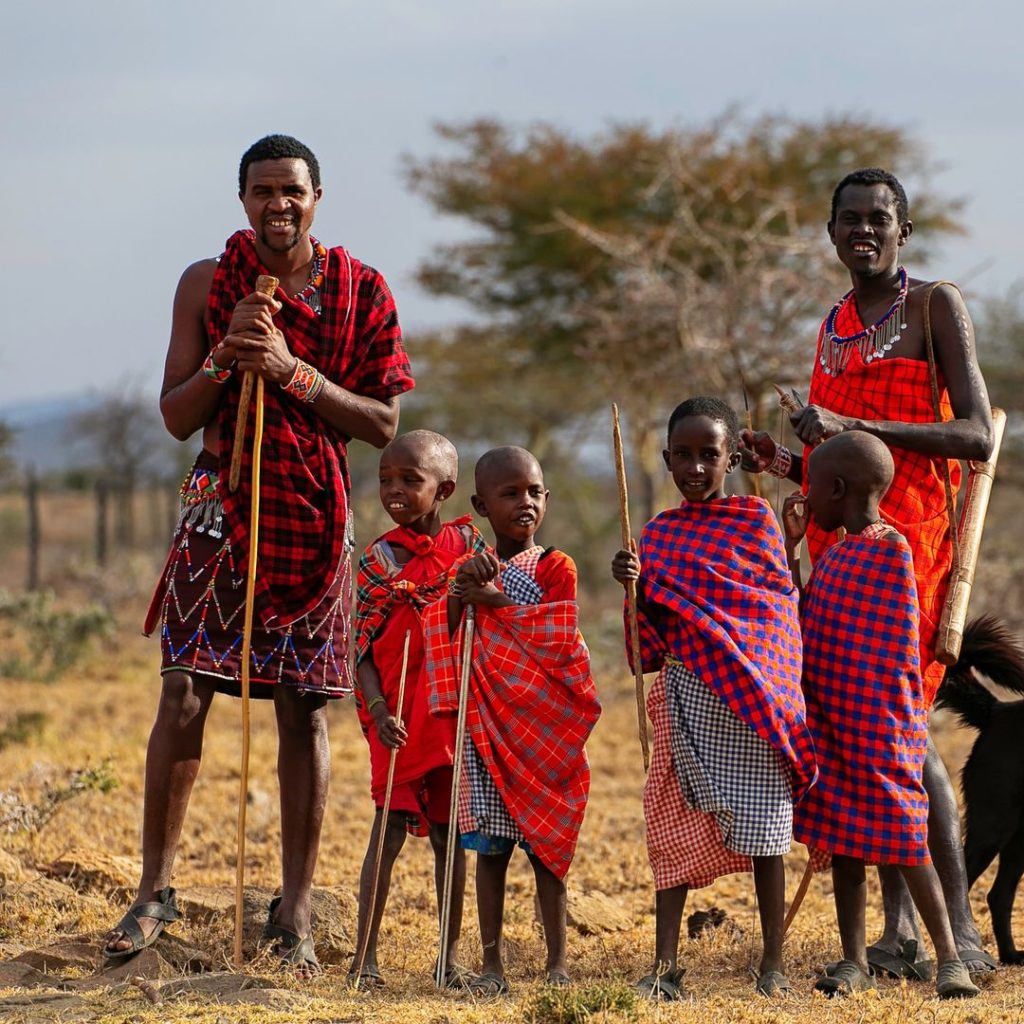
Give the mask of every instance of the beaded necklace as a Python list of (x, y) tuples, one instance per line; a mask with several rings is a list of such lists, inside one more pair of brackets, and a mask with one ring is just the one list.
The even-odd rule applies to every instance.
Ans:
[(908, 327), (904, 320), (905, 302), (908, 290), (908, 274), (902, 266), (898, 268), (900, 286), (898, 296), (885, 314), (873, 324), (851, 335), (841, 336), (836, 331), (837, 316), (854, 294), (852, 289), (832, 307), (826, 319), (818, 362), (827, 376), (837, 376), (844, 372), (854, 345), (860, 353), (864, 362), (869, 363), (884, 356), (901, 337), (900, 331)]
[(324, 280), (324, 266), (327, 252), (322, 243), (310, 236), (310, 241), (313, 248), (314, 258), (311, 266), (309, 280), (302, 290), (294, 294), (294, 298), (307, 304), (317, 314), (321, 312), (319, 297), (319, 290)]

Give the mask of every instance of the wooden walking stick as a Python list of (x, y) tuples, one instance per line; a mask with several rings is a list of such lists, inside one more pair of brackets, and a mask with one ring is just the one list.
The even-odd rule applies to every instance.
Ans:
[[(264, 379), (249, 372), (245, 376), (256, 380), (255, 403), (256, 408), (252, 460), (248, 563), (241, 658), (240, 696), (242, 703), (242, 747), (238, 813), (236, 829), (236, 881), (234, 962), (237, 967), (242, 966), (242, 950), (245, 837), (248, 783), (250, 727), (249, 710), (249, 697), (252, 635), (258, 546), (260, 499), (260, 468), (264, 413)], [(257, 289), (265, 294), (273, 294), (278, 282), (276, 278), (261, 275), (257, 280)], [(245, 417), (241, 417), (241, 430), (236, 426), (232, 464), (237, 454), (240, 460), (241, 445), (244, 440)], [(245, 388), (243, 383), (243, 402), (248, 403), (244, 396)]]
[(955, 664), (959, 657), (974, 578), (989, 501), (1006, 422), (1005, 411), (995, 406), (992, 410), (993, 436), (993, 451), (987, 462), (972, 460), (968, 461), (968, 475), (959, 520), (955, 528), (955, 558), (937, 635), (936, 660), (945, 666)]
[(808, 861), (792, 902), (785, 916), (783, 927), (783, 937), (787, 933), (800, 908), (809, 888), (814, 872), (809, 851), (808, 854)]
[[(235, 429), (229, 475), (228, 487), (232, 493), (236, 491), (240, 483), (241, 462), (249, 408), (253, 391), (255, 374), (251, 371), (246, 371), (243, 377)], [(268, 275), (258, 275), (256, 283), (256, 292), (272, 297), (279, 284), (278, 278)]]
[[(387, 828), (387, 820), (390, 809), (398, 747), (391, 749), (382, 811), (368, 912), (365, 921), (363, 938), (354, 970), (355, 984), (358, 989), (367, 951), (377, 902), (380, 874)], [(408, 629), (405, 635), (397, 701), (396, 718), (400, 728), (403, 724), (402, 719), (411, 633)]]
[(472, 667), (472, 653), (475, 619), (475, 607), (471, 603), (465, 607), (464, 619), (461, 668), (450, 808), (445, 866), (440, 913), (440, 933), (435, 982), (438, 989), (444, 989), (448, 966), (447, 959), (449, 941), (455, 850), (459, 840), (458, 817), (458, 803), (466, 733), (466, 717), (469, 687)]
[[(629, 581), (626, 586), (627, 610), (635, 683), (638, 723), (638, 731), (645, 773), (648, 769), (650, 760), (644, 685), (637, 610), (637, 589), (635, 581)], [(613, 438), (618, 487), (622, 541), (623, 547), (628, 550), (635, 550), (630, 528), (627, 483), (617, 404), (612, 403)]]

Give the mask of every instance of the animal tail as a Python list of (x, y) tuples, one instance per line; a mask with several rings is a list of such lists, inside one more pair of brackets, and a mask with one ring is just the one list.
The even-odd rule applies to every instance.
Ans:
[(938, 692), (934, 706), (951, 710), (959, 717), (961, 724), (981, 730), (987, 724), (998, 701), (979, 681), (974, 671), (980, 672), (997, 684), (1016, 693), (1024, 695), (1024, 644), (1004, 623), (992, 616), (984, 615), (973, 619), (965, 628), (960, 656), (956, 664), (948, 668)]

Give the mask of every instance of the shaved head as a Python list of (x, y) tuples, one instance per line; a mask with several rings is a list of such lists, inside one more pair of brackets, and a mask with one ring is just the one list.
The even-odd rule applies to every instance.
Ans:
[(422, 429), (410, 431), (401, 435), (387, 445), (382, 452), (381, 458), (388, 456), (393, 459), (404, 457), (410, 459), (412, 463), (435, 476), (440, 481), (456, 482), (458, 474), (458, 453), (452, 442), (441, 434), (429, 430)]
[(515, 446), (504, 446), (490, 450), (480, 457), (475, 466), (475, 486), (478, 493), (506, 478), (518, 471), (526, 470), (531, 472), (535, 470), (542, 481), (543, 475), (539, 462), (528, 450)]
[(810, 463), (825, 468), (829, 474), (843, 479), (849, 491), (877, 501), (884, 497), (892, 482), (894, 474), (894, 462), (888, 447), (877, 437), (862, 431), (846, 431), (830, 438), (811, 452)]

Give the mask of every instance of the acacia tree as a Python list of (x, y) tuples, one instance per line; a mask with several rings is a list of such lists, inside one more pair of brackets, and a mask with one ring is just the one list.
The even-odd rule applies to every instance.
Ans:
[(929, 238), (958, 228), (959, 203), (932, 196), (926, 187), (929, 162), (906, 131), (855, 117), (804, 121), (775, 117), (745, 119), (731, 111), (705, 126), (657, 131), (643, 125), (621, 125), (584, 139), (543, 123), (519, 132), (490, 120), (438, 127), (438, 134), (456, 155), (406, 161), (407, 183), (440, 213), (459, 218), (476, 229), (468, 239), (439, 246), (418, 272), (421, 285), (431, 293), (464, 301), (474, 325), (423, 340), (418, 354), (436, 403), (473, 417), (473, 404), (485, 400), (489, 427), (557, 438), (570, 426), (588, 423), (613, 398), (623, 407), (634, 468), (643, 474), (644, 513), (656, 508), (663, 420), (672, 403), (689, 394), (715, 392), (740, 405), (745, 384), (755, 419), (766, 427), (771, 383), (806, 381), (814, 330), (824, 306), (842, 290), (842, 276), (824, 230), (833, 183), (856, 166), (889, 165), (911, 185), (917, 259), (927, 257)]

